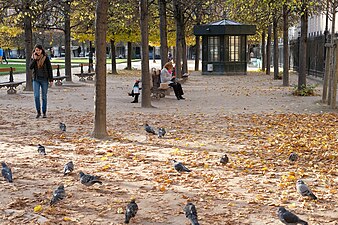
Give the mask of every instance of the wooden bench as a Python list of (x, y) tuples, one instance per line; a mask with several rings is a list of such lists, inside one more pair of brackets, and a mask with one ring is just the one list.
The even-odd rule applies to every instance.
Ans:
[(60, 73), (60, 66), (58, 65), (52, 65), (52, 69), (56, 69), (57, 71), (57, 72), (56, 76), (53, 76), (53, 81), (55, 81), (55, 85), (58, 86), (62, 86), (62, 80), (68, 77), (69, 76), (61, 76)]
[(20, 85), (26, 82), (24, 81), (18, 82), (14, 82), (13, 73), (14, 70), (15, 72), (15, 68), (11, 67), (9, 68), (0, 68), (0, 72), (9, 72), (9, 82), (1, 82), (0, 84), (0, 88), (5, 87), (7, 87), (8, 88), (7, 93), (10, 94), (16, 94), (17, 92), (15, 88)]
[(185, 83), (187, 81), (190, 74), (186, 73), (182, 75), (182, 79), (180, 81), (181, 83)]
[(170, 95), (170, 93), (172, 90), (172, 88), (166, 83), (161, 83), (160, 78), (160, 76), (161, 70), (157, 70), (156, 68), (153, 68), (151, 69), (152, 73), (152, 81), (153, 85), (151, 89), (152, 94), (152, 98), (153, 97), (157, 99), (163, 98), (167, 95)]
[[(81, 63), (80, 66), (81, 72), (79, 73), (74, 74), (74, 75), (79, 77), (79, 81), (85, 82), (86, 81), (85, 79), (86, 77), (88, 81), (92, 81), (93, 79), (93, 77), (95, 74), (94, 70), (92, 73), (93, 65), (92, 63)], [(83, 67), (86, 66), (88, 67), (88, 72), (84, 72), (84, 71)]]

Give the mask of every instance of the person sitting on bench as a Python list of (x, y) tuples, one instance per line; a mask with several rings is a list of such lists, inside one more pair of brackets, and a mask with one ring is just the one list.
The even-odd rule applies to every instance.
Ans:
[(185, 99), (185, 98), (181, 96), (184, 95), (182, 87), (180, 83), (176, 82), (176, 76), (172, 76), (173, 65), (172, 62), (167, 62), (164, 66), (162, 70), (160, 75), (161, 83), (169, 83), (167, 84), (171, 87), (173, 87), (175, 95), (178, 100)]

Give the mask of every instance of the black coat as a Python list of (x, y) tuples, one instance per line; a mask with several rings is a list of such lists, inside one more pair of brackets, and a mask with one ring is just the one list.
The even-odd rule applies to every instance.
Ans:
[[(51, 63), (48, 57), (47, 55), (43, 65), (43, 74), (46, 79), (51, 82), (53, 81), (53, 75)], [(34, 59), (31, 59), (30, 65), (30, 69), (34, 70), (33, 71), (33, 75), (32, 79), (35, 80), (37, 79), (37, 72), (36, 72), (38, 68), (37, 63), (38, 62)]]

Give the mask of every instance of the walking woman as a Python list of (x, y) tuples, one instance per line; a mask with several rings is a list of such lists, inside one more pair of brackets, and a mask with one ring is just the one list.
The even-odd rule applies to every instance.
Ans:
[(51, 85), (53, 81), (53, 77), (51, 63), (42, 45), (38, 44), (34, 47), (29, 68), (33, 70), (33, 87), (35, 103), (37, 114), (36, 118), (39, 118), (41, 115), (40, 92), (41, 88), (42, 102), (42, 108), (43, 118), (47, 117), (46, 113), (47, 111), (47, 101), (48, 81)]

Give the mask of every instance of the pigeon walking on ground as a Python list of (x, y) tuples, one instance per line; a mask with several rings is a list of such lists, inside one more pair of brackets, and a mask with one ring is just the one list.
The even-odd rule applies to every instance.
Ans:
[(314, 200), (318, 199), (317, 198), (309, 188), (302, 180), (298, 180), (296, 184), (296, 188), (299, 194), (301, 194), (303, 196), (308, 196), (312, 198)]
[(298, 160), (298, 156), (297, 153), (292, 152), (289, 156), (289, 158), (288, 159), (293, 162), (297, 161)]
[(158, 137), (161, 138), (165, 136), (166, 132), (165, 128), (161, 128), (163, 127), (159, 128), (158, 133)]
[(59, 123), (59, 127), (62, 132), (66, 132), (66, 124), (61, 122)]
[(174, 162), (174, 167), (176, 171), (181, 172), (191, 172), (191, 170), (189, 169), (180, 162), (176, 161), (177, 160), (172, 160), (173, 164)]
[(281, 222), (287, 225), (296, 225), (298, 224), (307, 225), (309, 224), (305, 221), (300, 219), (299, 217), (287, 210), (283, 207), (279, 207), (278, 210), (278, 216)]
[(138, 210), (138, 206), (135, 201), (135, 199), (132, 199), (130, 203), (127, 205), (125, 213), (125, 219), (124, 223), (129, 224), (131, 218), (135, 217), (135, 214), (136, 216)]
[(154, 129), (152, 129), (154, 128), (150, 126), (146, 123), (144, 127), (146, 132), (149, 133), (154, 134), (155, 136), (156, 133)]
[(54, 205), (55, 204), (61, 200), (65, 198), (66, 194), (64, 189), (64, 185), (62, 184), (55, 190), (54, 190), (52, 198), (50, 202), (50, 205)]
[(225, 154), (221, 157), (220, 162), (220, 163), (225, 165), (226, 164), (229, 162), (229, 159), (227, 155)]
[(45, 147), (43, 145), (39, 144), (38, 145), (38, 153), (41, 155), (46, 155)]
[(64, 175), (68, 175), (70, 173), (74, 170), (74, 165), (72, 161), (69, 161), (66, 165), (65, 163), (64, 170)]
[(99, 179), (99, 176), (95, 176), (87, 174), (85, 174), (81, 171), (80, 173), (79, 171), (80, 178), (80, 182), (85, 185), (88, 186), (95, 185), (93, 184), (98, 183), (102, 185), (102, 183)]
[(198, 221), (196, 208), (194, 204), (189, 202), (189, 204), (188, 202), (184, 208), (184, 210), (186, 218), (187, 218), (191, 221), (191, 225), (199, 225)]
[(11, 169), (9, 168), (5, 162), (1, 162), (2, 168), (2, 175), (5, 179), (7, 181), (11, 183), (13, 182)]

